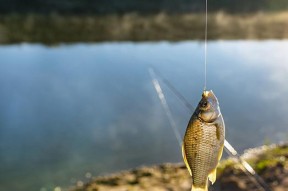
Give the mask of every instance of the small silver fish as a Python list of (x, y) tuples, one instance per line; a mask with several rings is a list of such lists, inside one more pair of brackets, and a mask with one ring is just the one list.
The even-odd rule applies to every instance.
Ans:
[(221, 158), (223, 150), (225, 137), (225, 126), (223, 118), (221, 114), (218, 101), (212, 90), (210, 91), (203, 91), (202, 98), (192, 116), (188, 124), (184, 138), (182, 148), (182, 152), (184, 161), (189, 172), (192, 177), (192, 191), (208, 191), (208, 177), (212, 184), (216, 181), (216, 170), (218, 163)]

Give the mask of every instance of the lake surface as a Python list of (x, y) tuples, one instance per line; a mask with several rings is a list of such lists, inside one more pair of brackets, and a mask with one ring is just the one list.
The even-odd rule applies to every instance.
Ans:
[[(31, 44), (25, 44), (0, 46), (0, 190), (24, 191), (28, 190), (43, 191), (53, 190), (57, 187), (65, 188), (88, 181), (91, 176), (103, 175), (121, 170), (166, 162), (182, 162), (181, 151), (152, 84), (148, 71), (149, 66), (155, 66), (195, 107), (201, 97), (204, 81), (204, 47), (202, 42), (190, 41), (175, 43), (162, 42), (150, 43), (113, 43), (61, 45), (53, 47)], [(226, 138), (239, 151), (267, 143), (288, 140), (288, 53), (288, 41), (213, 41), (208, 43), (207, 88), (213, 90), (218, 97), (226, 125)], [(191, 114), (166, 86), (161, 84), (179, 131), (183, 135)]]

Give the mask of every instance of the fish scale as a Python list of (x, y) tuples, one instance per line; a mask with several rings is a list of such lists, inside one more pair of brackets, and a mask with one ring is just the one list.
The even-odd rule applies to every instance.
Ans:
[[(188, 134), (192, 133), (194, 135), (192, 136), (187, 135), (189, 136), (187, 137), (191, 137), (190, 141), (197, 142), (197, 144), (192, 144), (192, 148), (188, 145), (186, 146), (187, 150), (187, 152), (193, 154), (197, 154), (196, 159), (195, 156), (192, 158), (195, 158), (196, 164), (191, 160), (188, 161), (189, 164), (191, 168), (192, 172), (195, 176), (194, 175), (193, 183), (198, 184), (205, 184), (208, 176), (208, 171), (212, 170), (210, 166), (206, 164), (213, 162), (212, 161), (213, 156), (215, 159), (215, 154), (211, 151), (210, 144), (216, 145), (210, 140), (214, 140), (209, 137), (213, 136), (213, 132), (212, 134), (209, 129), (208, 131), (206, 126), (206, 128), (201, 125), (193, 129), (191, 127), (191, 131)], [(200, 149), (200, 147), (203, 152), (201, 154), (197, 151)], [(200, 137), (201, 135), (201, 139), (199, 138), (196, 137)], [(214, 135), (215, 137), (215, 132)], [(186, 157), (189, 158), (191, 157)]]

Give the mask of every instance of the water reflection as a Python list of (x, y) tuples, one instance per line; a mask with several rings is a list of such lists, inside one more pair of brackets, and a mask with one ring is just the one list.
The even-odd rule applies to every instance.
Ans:
[[(86, 175), (97, 175), (138, 166), (166, 162), (181, 162), (181, 152), (154, 90), (147, 69), (151, 64), (159, 69), (195, 107), (199, 99), (203, 86), (203, 44), (198, 42), (189, 42), (173, 43), (160, 42), (158, 43), (115, 43), (62, 45), (58, 47), (49, 47), (28, 44), (5, 46), (0, 46), (0, 172), (0, 188), (6, 190), (39, 190), (43, 188), (50, 190), (59, 187), (68, 186), (73, 179), (74, 184), (88, 180)], [(222, 112), (226, 121), (227, 139), (239, 150), (263, 144), (266, 139), (274, 143), (288, 138), (287, 126), (288, 120), (284, 114), (288, 112), (287, 87), (288, 77), (288, 41), (216, 41), (208, 43), (208, 87), (213, 89), (220, 101)], [(168, 89), (163, 86), (167, 98), (180, 131), (183, 135), (190, 114)], [(11, 180), (19, 183), (11, 185)]]

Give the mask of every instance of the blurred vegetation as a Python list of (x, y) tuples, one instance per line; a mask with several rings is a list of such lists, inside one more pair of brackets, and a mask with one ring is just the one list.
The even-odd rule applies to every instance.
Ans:
[[(0, 16), (0, 43), (4, 44), (24, 42), (55, 44), (63, 42), (67, 43), (82, 42), (121, 41), (151, 41), (164, 40), (175, 41), (191, 39), (195, 40), (204, 38), (204, 13), (190, 14), (170, 14), (162, 13), (143, 16), (135, 13), (121, 15), (108, 15), (104, 16), (90, 15), (68, 15), (52, 14), (46, 15), (30, 14), (26, 15), (18, 14), (12, 14), (8, 16)], [(229, 14), (222, 12), (209, 14), (209, 22), (208, 39), (269, 39), (273, 38), (279, 39), (288, 38), (288, 12), (273, 13), (237, 14)]]
[[(0, 44), (18, 43), (22, 42), (51, 44), (64, 43), (112, 41), (151, 41), (164, 40), (173, 41), (203, 39), (205, 0), (184, 0), (180, 1), (174, 0), (124, 0), (120, 1), (116, 0), (32, 0), (28, 1), (18, 0), (0, 0)], [(209, 0), (209, 26), (208, 35), (209, 39), (279, 39), (288, 38), (288, 0), (283, 0)]]
[[(201, 12), (205, 10), (205, 0), (136, 0), (95, 0), (31, 0), (27, 1), (21, 0), (0, 0), (0, 13), (4, 14), (15, 13), (35, 13), (48, 14), (52, 13), (71, 14), (122, 14), (134, 12), (142, 14), (146, 14), (163, 12), (174, 13)], [(213, 0), (209, 0), (209, 11), (241, 12), (270, 11), (277, 11), (286, 10), (288, 7), (288, 0)]]

